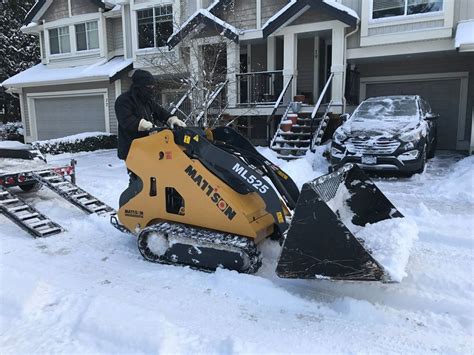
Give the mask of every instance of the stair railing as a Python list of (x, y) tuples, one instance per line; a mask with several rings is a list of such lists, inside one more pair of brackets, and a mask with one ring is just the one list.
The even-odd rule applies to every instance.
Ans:
[(190, 99), (191, 94), (195, 88), (195, 83), (193, 83), (190, 88), (186, 91), (176, 104), (172, 103), (170, 105), (170, 113), (171, 115), (175, 115), (179, 113), (181, 114), (184, 121), (188, 121), (190, 118), (190, 113), (186, 113), (183, 108), (182, 110), (181, 108), (182, 106), (186, 100), (186, 99)]
[[(282, 90), (278, 98), (273, 107), (272, 113), (270, 115), (267, 120), (267, 136), (269, 147), (271, 147), (274, 137), (271, 140), (270, 135), (271, 130), (270, 128), (276, 113), (279, 107), (282, 102), (287, 91), (291, 84), (293, 79), (293, 75), (292, 75), (287, 83)], [(291, 104), (292, 103), (289, 103), (284, 116), (282, 116), (286, 118), (286, 116), (290, 108)]]
[(311, 138), (310, 149), (312, 152), (316, 152), (314, 147), (318, 145), (319, 146), (322, 142), (322, 140), (326, 127), (327, 129), (329, 117), (328, 115), (333, 102), (333, 100), (331, 100), (327, 106), (327, 107), (323, 116), (322, 117), (317, 129), (314, 132)]
[[(203, 109), (199, 114), (196, 119), (196, 124), (199, 124), (200, 121), (204, 115), (206, 111), (208, 111), (210, 107), (221, 93), (222, 93), (223, 89), (227, 86), (229, 80), (227, 80), (218, 84), (217, 84), (215, 89), (211, 94), (205, 105)], [(219, 118), (222, 114), (223, 110), (220, 110), (218, 116)]]
[[(287, 107), (282, 117), (281, 122), (282, 122), (287, 119), (287, 117), (292, 106), (292, 102), (290, 102)], [(279, 128), (278, 128), (270, 142), (269, 145), (270, 149), (273, 146), (277, 137), (277, 134), (279, 130)]]

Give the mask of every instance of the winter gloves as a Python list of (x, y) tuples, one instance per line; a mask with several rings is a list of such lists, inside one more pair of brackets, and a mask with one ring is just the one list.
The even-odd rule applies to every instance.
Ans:
[[(176, 127), (186, 127), (186, 124), (175, 116), (171, 116), (173, 117), (168, 118), (167, 123), (170, 128), (173, 129)], [(138, 130), (139, 131), (145, 131), (149, 130), (154, 127), (153, 123), (147, 120), (143, 119), (141, 119), (139, 123)]]
[(139, 131), (145, 131), (149, 130), (153, 127), (153, 123), (144, 119), (141, 119), (139, 123), (138, 130)]
[(170, 128), (173, 129), (178, 126), (179, 127), (186, 127), (186, 125), (183, 121), (179, 119), (175, 116), (171, 116), (173, 117), (168, 118), (167, 123)]

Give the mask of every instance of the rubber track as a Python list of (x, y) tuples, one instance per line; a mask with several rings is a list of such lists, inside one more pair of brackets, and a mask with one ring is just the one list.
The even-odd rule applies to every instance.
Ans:
[(164, 264), (187, 265), (199, 270), (206, 271), (213, 271), (199, 266), (198, 264), (191, 265), (177, 262), (169, 259), (160, 258), (152, 259), (146, 256), (146, 247), (140, 237), (149, 232), (155, 232), (163, 234), (167, 234), (169, 239), (175, 239), (180, 244), (187, 239), (190, 243), (185, 245), (207, 248), (214, 248), (220, 252), (223, 250), (242, 253), (248, 257), (249, 263), (248, 267), (243, 270), (235, 270), (244, 273), (254, 273), (258, 270), (262, 263), (261, 253), (257, 248), (253, 240), (248, 238), (231, 234), (197, 228), (175, 223), (165, 222), (150, 226), (143, 229), (138, 238), (138, 247), (140, 252), (146, 260), (153, 262)]

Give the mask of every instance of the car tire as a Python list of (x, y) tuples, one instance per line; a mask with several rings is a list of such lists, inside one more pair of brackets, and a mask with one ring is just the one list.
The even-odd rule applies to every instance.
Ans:
[(20, 189), (21, 189), (25, 192), (36, 192), (40, 190), (42, 186), (43, 185), (39, 182), (34, 182), (27, 184), (23, 185), (19, 185)]
[(437, 144), (437, 137), (435, 137), (430, 147), (429, 151), (427, 155), (427, 158), (430, 159), (434, 157), (435, 155)]
[(414, 173), (423, 173), (425, 169), (426, 165), (427, 157), (427, 146), (425, 145), (422, 152), (421, 164), (420, 168), (415, 171)]

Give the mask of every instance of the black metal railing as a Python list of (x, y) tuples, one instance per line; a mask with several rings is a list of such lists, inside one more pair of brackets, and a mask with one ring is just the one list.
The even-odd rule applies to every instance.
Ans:
[[(293, 80), (293, 76), (291, 76), (289, 80), (281, 91), (278, 97), (276, 102), (274, 104), (272, 112), (268, 118), (267, 121), (267, 138), (269, 146), (271, 146), (272, 125), (274, 125), (274, 118), (279, 106), (283, 103), (284, 99), (289, 87), (290, 87)], [(288, 105), (286, 111), (283, 117), (286, 119), (286, 115), (288, 114), (290, 106), (290, 102), (289, 100)]]
[(272, 104), (276, 102), (283, 87), (283, 71), (268, 71), (244, 73), (236, 74), (237, 84), (237, 96), (238, 104), (243, 105)]

